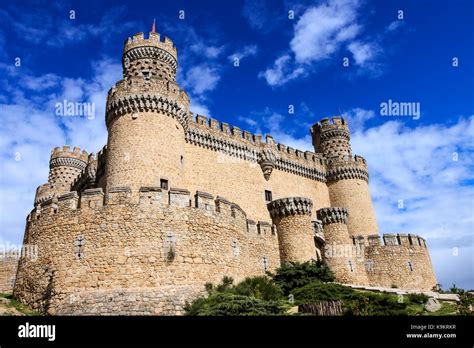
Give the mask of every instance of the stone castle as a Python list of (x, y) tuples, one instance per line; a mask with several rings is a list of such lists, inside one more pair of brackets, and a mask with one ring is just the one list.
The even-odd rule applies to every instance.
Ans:
[(32, 307), (48, 314), (182, 314), (184, 302), (204, 293), (205, 282), (218, 283), (225, 274), (240, 282), (244, 277), (262, 275), (277, 268), (284, 262), (324, 259), (340, 283), (422, 290), (430, 290), (437, 284), (425, 241), (422, 237), (409, 234), (384, 234), (381, 243), (368, 185), (368, 168), (364, 158), (352, 155), (348, 123), (340, 117), (325, 118), (311, 128), (315, 152), (303, 152), (275, 142), (271, 136), (260, 136), (190, 112), (188, 94), (176, 83), (177, 51), (171, 40), (152, 31), (147, 39), (142, 32), (126, 40), (123, 55), (123, 79), (117, 82), (108, 93), (105, 120), (108, 131), (107, 145), (95, 155), (67, 146), (52, 150), (48, 182), (38, 187), (32, 212), (28, 215), (23, 245), (37, 245), (38, 255), (34, 258), (24, 255), (20, 258), (13, 296)]

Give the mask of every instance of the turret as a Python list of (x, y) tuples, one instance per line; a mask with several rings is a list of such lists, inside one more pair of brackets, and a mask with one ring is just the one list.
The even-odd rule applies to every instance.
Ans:
[(35, 205), (50, 198), (69, 192), (74, 181), (86, 167), (88, 162), (88, 155), (86, 151), (81, 151), (80, 148), (76, 147), (71, 151), (70, 146), (65, 146), (63, 147), (57, 147), (52, 150), (49, 166), (50, 168), (49, 172), (48, 183), (42, 185), (37, 188), (35, 199)]
[(337, 281), (344, 283), (355, 284), (367, 284), (368, 282), (366, 273), (363, 262), (364, 258), (364, 246), (355, 244), (349, 234), (347, 226), (349, 215), (348, 211), (344, 208), (338, 207), (332, 207), (330, 208), (324, 208), (317, 211), (317, 217), (322, 222), (326, 244), (325, 249), (324, 258), (334, 274)]
[(106, 112), (106, 123), (108, 131), (106, 178), (106, 189), (121, 186), (130, 186), (134, 195), (134, 199), (138, 200), (137, 193), (140, 187), (153, 186), (179, 187), (183, 186), (185, 132), (189, 119), (189, 99), (186, 93), (180, 89), (175, 80), (177, 65), (177, 51), (170, 39), (166, 38), (161, 42), (160, 34), (152, 31), (147, 39), (141, 32), (125, 41), (123, 60), (123, 73), (124, 79), (120, 81), (109, 91)]
[(331, 123), (328, 117), (323, 119), (320, 122), (315, 124), (311, 129), (313, 144), (316, 153), (322, 153), (326, 159), (348, 159), (353, 156), (350, 143), (350, 131), (347, 122), (342, 118), (338, 116), (334, 116)]
[(276, 225), (278, 236), (280, 252), (280, 258), (281, 262), (303, 262), (317, 259), (313, 228), (311, 220), (311, 211), (313, 204), (310, 199), (301, 197), (292, 197), (275, 200), (267, 204), (268, 209), (274, 225)]
[(349, 212), (348, 228), (350, 235), (355, 236), (361, 235), (367, 237), (378, 232), (377, 224), (368, 185), (369, 176), (366, 160), (360, 156), (356, 156), (352, 157), (352, 152), (350, 142), (350, 135), (348, 123), (340, 117), (334, 117), (330, 121), (327, 117), (312, 127), (311, 132), (316, 153), (324, 155), (327, 172), (326, 178), (332, 207), (341, 207), (346, 208)]

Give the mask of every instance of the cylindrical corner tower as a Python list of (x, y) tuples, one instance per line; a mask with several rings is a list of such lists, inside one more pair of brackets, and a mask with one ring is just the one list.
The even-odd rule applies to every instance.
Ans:
[(322, 221), (326, 245), (325, 246), (324, 259), (334, 274), (337, 281), (350, 284), (368, 284), (366, 272), (363, 266), (364, 252), (364, 246), (355, 244), (349, 234), (347, 225), (349, 214), (345, 208), (335, 207), (330, 208), (324, 208), (317, 211), (317, 217)]
[(287, 262), (304, 262), (313, 259), (317, 259), (311, 219), (311, 211), (313, 204), (310, 199), (301, 197), (292, 197), (290, 198), (285, 198), (272, 201), (267, 206), (274, 224), (276, 224), (279, 243), (280, 253), (280, 259), (282, 263)]
[(342, 207), (348, 209), (349, 215), (348, 228), (350, 235), (355, 236), (361, 235), (365, 237), (377, 233), (378, 229), (368, 185), (368, 170), (366, 160), (360, 156), (356, 156), (352, 157), (352, 152), (350, 142), (350, 133), (348, 125), (346, 121), (340, 117), (333, 117), (332, 122), (327, 118), (314, 125), (311, 130), (314, 148), (317, 153), (322, 153), (326, 161), (327, 171), (327, 184), (329, 191), (331, 206), (336, 207)]
[(70, 146), (64, 146), (63, 148), (57, 147), (52, 150), (49, 166), (50, 168), (48, 180), (48, 183), (42, 185), (37, 188), (35, 199), (35, 205), (40, 203), (50, 198), (69, 192), (74, 181), (85, 168), (86, 168), (88, 160), (88, 155), (86, 151), (81, 151), (79, 147), (74, 147), (73, 151), (70, 150)]
[(146, 40), (142, 32), (125, 41), (122, 63), (124, 79), (120, 81), (109, 91), (106, 112), (106, 123), (108, 130), (106, 177), (106, 188), (121, 186), (131, 186), (133, 197), (137, 197), (139, 188), (143, 186), (160, 186), (160, 180), (168, 180), (170, 186), (182, 187), (185, 137), (189, 114), (189, 99), (186, 93), (180, 89), (175, 79), (177, 67), (177, 52), (171, 41), (167, 37), (161, 42), (159, 33), (151, 32)]

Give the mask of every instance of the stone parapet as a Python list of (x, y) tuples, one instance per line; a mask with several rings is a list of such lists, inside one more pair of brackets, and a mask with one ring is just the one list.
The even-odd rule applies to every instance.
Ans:
[(292, 215), (311, 215), (311, 212), (313, 204), (311, 200), (307, 198), (301, 197), (289, 197), (272, 201), (266, 205), (270, 213), (271, 218), (274, 219), (281, 218)]
[(177, 119), (184, 129), (187, 129), (189, 113), (186, 106), (178, 103), (176, 100), (168, 98), (158, 94), (136, 93), (121, 97), (110, 94), (107, 104), (106, 121), (107, 127), (113, 119), (126, 114), (130, 114), (144, 112), (161, 112), (165, 113), (173, 118)]
[(318, 219), (322, 221), (323, 226), (335, 223), (346, 224), (348, 223), (349, 214), (347, 210), (347, 209), (339, 207), (330, 207), (328, 208), (324, 208), (320, 209), (317, 211), (317, 215)]

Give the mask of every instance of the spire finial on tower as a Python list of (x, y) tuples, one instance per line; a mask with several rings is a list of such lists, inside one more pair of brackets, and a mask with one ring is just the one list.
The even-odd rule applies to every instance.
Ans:
[(151, 32), (156, 32), (155, 22), (155, 18), (153, 21), (152, 28)]

